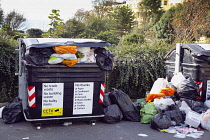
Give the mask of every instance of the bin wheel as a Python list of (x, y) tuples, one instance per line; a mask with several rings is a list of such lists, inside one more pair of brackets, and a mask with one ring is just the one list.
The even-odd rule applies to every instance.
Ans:
[(35, 123), (34, 125), (35, 129), (40, 130), (42, 128), (42, 124), (40, 123)]
[(96, 125), (96, 120), (91, 120), (90, 123), (93, 127), (94, 126)]
[(41, 126), (36, 126), (36, 129), (39, 130), (41, 129)]

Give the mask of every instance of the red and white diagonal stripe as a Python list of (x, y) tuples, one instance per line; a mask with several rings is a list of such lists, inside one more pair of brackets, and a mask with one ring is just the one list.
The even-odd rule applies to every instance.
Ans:
[(202, 94), (202, 88), (203, 82), (199, 82), (195, 81), (195, 83), (199, 84), (199, 93), (201, 97)]
[(35, 93), (35, 86), (28, 86), (28, 101), (29, 107), (36, 107)]
[(103, 103), (103, 99), (105, 90), (105, 83), (102, 83), (101, 86), (99, 99), (99, 103)]

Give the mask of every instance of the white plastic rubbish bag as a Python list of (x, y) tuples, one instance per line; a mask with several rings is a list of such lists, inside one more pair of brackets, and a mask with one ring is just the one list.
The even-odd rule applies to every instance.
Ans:
[(206, 130), (210, 131), (210, 109), (209, 109), (204, 113), (202, 114), (201, 123), (202, 128), (206, 129)]
[(210, 100), (206, 100), (204, 103), (205, 106), (209, 108), (210, 108)]
[(191, 109), (188, 104), (184, 101), (182, 101), (181, 104), (182, 105), (178, 108), (182, 111), (186, 113), (184, 114), (188, 114), (188, 113)]
[(155, 101), (153, 101), (155, 106), (158, 111), (165, 110), (166, 110), (168, 106), (175, 104), (175, 102), (170, 98), (163, 98), (157, 99), (157, 98), (153, 100)]
[(68, 60), (73, 60), (77, 59), (76, 55), (75, 54), (67, 53), (65, 54), (52, 54), (51, 57), (55, 56), (56, 57)]
[(50, 57), (50, 59), (48, 61), (49, 64), (57, 64), (61, 63), (64, 59), (57, 57), (54, 56)]
[(162, 88), (166, 88), (167, 86), (168, 85), (169, 85), (168, 81), (164, 78), (158, 78), (153, 84), (153, 85), (150, 91), (150, 94), (159, 94), (160, 89)]
[(95, 63), (96, 61), (94, 54), (94, 49), (92, 49), (89, 47), (78, 47), (78, 52), (80, 52), (85, 56), (83, 58), (79, 58), (79, 63)]
[(180, 72), (176, 74), (172, 77), (171, 82), (176, 88), (178, 88), (180, 84), (181, 82), (182, 84), (182, 81), (186, 79), (182, 74), (181, 72)]

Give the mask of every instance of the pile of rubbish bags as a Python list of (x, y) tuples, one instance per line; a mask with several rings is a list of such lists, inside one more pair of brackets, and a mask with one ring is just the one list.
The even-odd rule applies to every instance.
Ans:
[[(104, 104), (103, 112), (105, 116), (103, 119), (104, 122), (109, 123), (117, 123), (121, 121), (123, 119), (128, 121), (139, 122), (140, 120), (140, 116), (139, 111), (136, 106), (126, 93), (125, 93), (121, 90), (115, 90), (108, 93), (106, 93), (105, 92), (103, 106)], [(4, 123), (5, 123), (9, 124), (18, 122), (22, 120), (24, 120), (23, 112), (22, 108), (22, 104), (18, 97), (15, 97), (11, 103), (1, 108), (0, 109), (0, 115), (2, 118)]]
[(117, 90), (115, 90), (108, 93), (105, 93), (104, 98), (104, 102), (103, 100), (104, 106), (104, 110), (103, 110), (105, 117), (104, 115), (103, 121), (109, 123), (117, 123), (121, 121), (123, 119), (128, 121), (139, 122), (140, 120), (140, 116), (139, 111), (135, 105), (126, 93), (119, 89)]
[[(169, 82), (164, 78), (159, 78), (154, 82), (152, 87), (150, 91), (146, 96), (141, 102), (140, 109), (140, 115), (141, 117), (140, 122), (144, 124), (150, 124), (151, 129), (155, 129), (170, 133), (169, 131), (173, 130), (176, 135), (175, 137), (186, 137), (190, 133), (197, 133), (189, 136), (193, 137), (197, 137), (196, 136), (200, 137), (203, 133), (197, 131), (198, 128), (202, 128), (210, 131), (210, 106), (208, 98), (204, 103), (201, 99), (201, 92), (198, 83), (194, 82), (191, 77), (184, 77), (181, 72), (172, 77), (171, 81)], [(186, 130), (181, 132), (180, 132), (182, 128)]]
[(111, 70), (113, 69), (113, 65), (114, 59), (113, 61), (114, 56), (110, 51), (105, 49), (106, 48), (88, 47), (87, 47), (67, 46), (63, 45), (64, 46), (58, 46), (42, 48), (36, 48), (32, 47), (26, 51), (25, 58), (28, 63), (39, 66), (48, 65), (63, 64), (69, 67), (73, 66), (77, 63), (97, 63), (101, 69), (106, 71)]

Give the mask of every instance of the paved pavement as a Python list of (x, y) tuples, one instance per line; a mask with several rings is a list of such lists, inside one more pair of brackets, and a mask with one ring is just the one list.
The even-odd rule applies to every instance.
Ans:
[[(109, 124), (99, 121), (93, 126), (86, 122), (76, 122), (69, 126), (64, 126), (58, 123), (54, 124), (49, 124), (43, 125), (41, 129), (37, 130), (30, 122), (23, 121), (18, 123), (11, 124), (7, 124), (3, 123), (2, 119), (0, 119), (0, 140), (22, 140), (26, 139), (33, 140), (166, 140), (164, 139), (171, 140), (176, 140), (180, 138), (173, 138), (174, 134), (164, 133), (166, 132), (159, 132), (158, 130), (154, 130), (150, 128), (149, 124), (142, 124), (138, 122), (122, 121), (118, 123), (114, 124)], [(210, 131), (204, 130), (204, 135), (200, 138), (203, 140), (210, 140)], [(184, 140), (191, 140), (195, 138), (188, 137)], [(137, 136), (141, 134), (144, 134), (143, 136)], [(146, 137), (144, 135), (148, 135)]]

